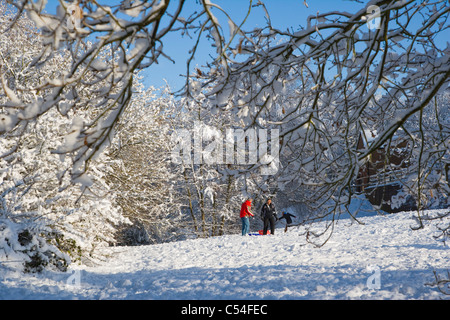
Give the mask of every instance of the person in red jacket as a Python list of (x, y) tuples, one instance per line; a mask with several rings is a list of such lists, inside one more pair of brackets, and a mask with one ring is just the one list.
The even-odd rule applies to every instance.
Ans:
[(253, 199), (252, 198), (248, 198), (242, 205), (241, 207), (240, 216), (242, 223), (242, 235), (244, 236), (248, 234), (250, 226), (249, 221), (249, 216), (253, 217), (254, 216), (252, 212), (251, 211), (251, 204)]

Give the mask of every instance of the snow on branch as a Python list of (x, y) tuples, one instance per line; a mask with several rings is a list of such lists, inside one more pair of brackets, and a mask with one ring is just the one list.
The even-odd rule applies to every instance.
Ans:
[[(448, 160), (448, 119), (440, 116), (445, 109), (445, 104), (439, 107), (434, 104), (435, 100), (448, 92), (450, 71), (449, 66), (450, 48), (444, 37), (450, 27), (448, 2), (378, 0), (369, 2), (355, 13), (333, 11), (308, 17), (306, 27), (297, 31), (279, 31), (269, 25), (265, 28), (245, 33), (246, 38), (239, 44), (246, 57), (240, 62), (230, 62), (227, 73), (211, 73), (211, 86), (205, 93), (220, 111), (233, 113), (247, 127), (275, 127), (280, 129), (281, 149), (283, 169), (278, 175), (279, 187), (298, 191), (302, 186), (311, 189), (310, 199), (316, 209), (326, 213), (336, 212), (348, 205), (355, 190), (355, 181), (375, 153), (383, 149), (385, 159), (390, 159), (395, 152), (385, 146), (396, 145), (399, 135), (408, 141), (407, 154), (401, 163), (408, 168), (406, 175), (391, 177), (411, 193), (421, 209), (429, 202), (420, 200), (428, 197), (431, 176), (438, 181), (438, 193), (445, 196), (448, 185), (443, 168)], [(358, 139), (365, 131), (378, 133), (362, 147), (358, 147)], [(392, 172), (397, 169), (387, 160), (382, 170)]]
[[(61, 154), (69, 154), (73, 156), (74, 169), (72, 173), (74, 179), (80, 178), (88, 169), (90, 161), (96, 157), (112, 140), (115, 126), (130, 103), (133, 82), (138, 71), (150, 67), (161, 59), (171, 59), (164, 51), (164, 39), (171, 32), (182, 34), (197, 33), (210, 35), (215, 39), (220, 61), (228, 45), (223, 35), (223, 31), (212, 9), (222, 9), (209, 1), (203, 1), (197, 5), (199, 10), (188, 16), (182, 16), (182, 10), (185, 6), (185, 1), (172, 2), (163, 0), (145, 1), (123, 1), (118, 5), (97, 1), (76, 1), (72, 3), (60, 1), (55, 15), (47, 13), (47, 1), (18, 0), (20, 1), (7, 1), (16, 8), (16, 16), (11, 22), (9, 30), (19, 21), (20, 17), (26, 15), (34, 22), (36, 35), (41, 44), (40, 52), (35, 52), (27, 68), (40, 67), (51, 64), (55, 56), (63, 56), (67, 65), (59, 73), (45, 76), (40, 81), (20, 90), (24, 93), (28, 93), (28, 99), (16, 94), (8, 86), (2, 74), (2, 87), (10, 100), (3, 106), (9, 111), (0, 115), (0, 132), (9, 132), (38, 118), (53, 108), (57, 108), (60, 113), (67, 116), (73, 111), (82, 108), (91, 108), (97, 110), (98, 117), (91, 121), (85, 121), (77, 134), (69, 132), (69, 137), (55, 152)], [(81, 101), (87, 87), (96, 88), (96, 94), (91, 96), (88, 103)], [(32, 97), (32, 92), (46, 92), (45, 98), (40, 100)], [(239, 26), (229, 18), (233, 27), (232, 38), (238, 33)], [(192, 60), (195, 51), (193, 49), (189, 60)]]

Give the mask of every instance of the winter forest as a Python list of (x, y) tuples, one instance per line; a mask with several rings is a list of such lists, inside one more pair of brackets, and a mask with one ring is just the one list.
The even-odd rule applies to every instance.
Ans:
[[(379, 215), (412, 210), (416, 222), (409, 227), (416, 232), (433, 225), (437, 227), (436, 240), (448, 244), (450, 229), (450, 4), (448, 0), (352, 0), (361, 8), (354, 12), (338, 11), (339, 5), (327, 12), (319, 12), (289, 29), (279, 30), (271, 24), (271, 12), (262, 0), (239, 1), (244, 20), (226, 11), (218, 0), (178, 1), (161, 0), (137, 1), (54, 1), (55, 11), (49, 10), (50, 0), (0, 0), (0, 262), (16, 261), (23, 272), (64, 271), (73, 263), (95, 263), (101, 254), (98, 249), (110, 246), (138, 246), (241, 233), (240, 209), (243, 201), (252, 196), (255, 216), (269, 196), (279, 208), (294, 208), (301, 213), (295, 224), (305, 226), (317, 220), (324, 221), (321, 229), (305, 232), (304, 237), (312, 246), (326, 246), (341, 215), (348, 214), (358, 224), (358, 210), (352, 205), (357, 199), (368, 201)], [(167, 39), (174, 36), (187, 40), (190, 46), (179, 49), (185, 51), (182, 88), (147, 86), (144, 75), (163, 78), (151, 69), (163, 60), (174, 60), (166, 51)], [(199, 66), (197, 58), (205, 41), (211, 49), (206, 62)], [(246, 21), (259, 13), (265, 25), (249, 26)], [(252, 229), (261, 228), (263, 222), (254, 220)], [(307, 0), (301, 3), (305, 8), (314, 5)]]

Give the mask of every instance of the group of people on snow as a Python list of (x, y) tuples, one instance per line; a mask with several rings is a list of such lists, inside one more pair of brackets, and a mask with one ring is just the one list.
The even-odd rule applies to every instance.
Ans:
[[(279, 220), (286, 219), (286, 226), (284, 231), (286, 232), (288, 227), (292, 224), (292, 217), (296, 217), (289, 213), (283, 211), (282, 215), (279, 219), (274, 205), (270, 197), (264, 204), (261, 209), (261, 217), (264, 222), (263, 235), (266, 235), (270, 225), (270, 232), (273, 236), (275, 232), (275, 222)], [(253, 199), (249, 198), (243, 202), (241, 208), (240, 212), (240, 216), (242, 223), (242, 236), (249, 234), (250, 226), (249, 218), (254, 216), (251, 210), (251, 207)]]

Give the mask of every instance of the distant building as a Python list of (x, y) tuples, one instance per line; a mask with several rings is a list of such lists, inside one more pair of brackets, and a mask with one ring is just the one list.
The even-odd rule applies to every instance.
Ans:
[[(371, 204), (386, 212), (391, 213), (417, 209), (414, 197), (403, 191), (403, 186), (400, 181), (404, 178), (408, 170), (409, 164), (409, 153), (408, 142), (406, 138), (399, 135), (392, 138), (390, 145), (384, 145), (379, 148), (370, 154), (365, 164), (359, 170), (355, 183), (355, 191), (358, 193), (364, 193)], [(367, 130), (359, 136), (356, 149), (361, 150), (366, 149), (368, 143), (376, 137), (376, 132)]]

